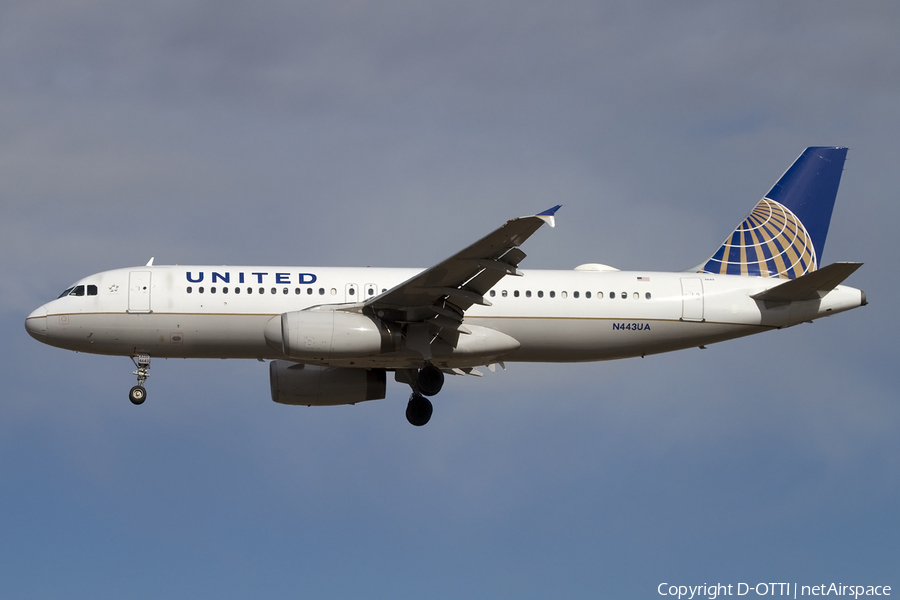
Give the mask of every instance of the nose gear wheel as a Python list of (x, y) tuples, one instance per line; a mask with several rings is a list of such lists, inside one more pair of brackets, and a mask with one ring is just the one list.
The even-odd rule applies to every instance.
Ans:
[(135, 405), (140, 405), (145, 401), (147, 395), (144, 386), (145, 381), (149, 378), (149, 372), (151, 359), (148, 354), (140, 354), (135, 357), (131, 357), (137, 369), (133, 374), (137, 376), (137, 385), (131, 388), (129, 392), (129, 400)]
[(139, 385), (135, 385), (137, 386), (132, 387), (129, 393), (129, 400), (135, 405), (140, 405), (145, 401), (146, 397), (146, 391), (144, 387)]

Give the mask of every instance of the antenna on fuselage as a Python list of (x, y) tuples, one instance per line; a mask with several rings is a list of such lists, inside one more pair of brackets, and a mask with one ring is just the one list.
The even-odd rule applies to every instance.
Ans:
[(151, 267), (149, 266), (153, 266), (153, 264), (155, 257), (151, 257), (146, 266)]

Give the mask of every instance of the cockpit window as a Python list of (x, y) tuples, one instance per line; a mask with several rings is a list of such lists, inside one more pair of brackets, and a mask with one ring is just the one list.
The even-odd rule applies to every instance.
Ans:
[(85, 286), (83, 285), (77, 285), (79, 286), (75, 286), (69, 294), (71, 296), (84, 296), (85, 294)]
[(57, 297), (60, 298), (67, 296), (73, 291), (74, 287), (69, 287), (71, 288), (68, 288)]
[(96, 296), (98, 293), (98, 289), (96, 285), (88, 285), (87, 288), (87, 295), (90, 296)]

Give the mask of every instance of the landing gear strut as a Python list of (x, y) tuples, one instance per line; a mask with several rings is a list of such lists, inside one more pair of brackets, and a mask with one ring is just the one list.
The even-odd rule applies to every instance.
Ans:
[(428, 399), (421, 395), (414, 392), (410, 397), (406, 411), (406, 416), (409, 423), (415, 426), (422, 426), (428, 423), (433, 413), (433, 405)]
[(129, 400), (135, 405), (141, 405), (145, 400), (147, 395), (144, 387), (144, 383), (149, 376), (150, 362), (150, 356), (146, 354), (140, 354), (135, 357), (131, 357), (137, 369), (134, 373), (137, 377), (137, 385), (131, 388), (129, 392)]
[(406, 414), (407, 419), (413, 426), (422, 426), (429, 422), (433, 412), (433, 405), (425, 396), (433, 396), (440, 392), (444, 382), (444, 375), (441, 369), (427, 362), (421, 369), (405, 369), (396, 371), (396, 378), (398, 382), (406, 383), (411, 387), (412, 391), (407, 407)]

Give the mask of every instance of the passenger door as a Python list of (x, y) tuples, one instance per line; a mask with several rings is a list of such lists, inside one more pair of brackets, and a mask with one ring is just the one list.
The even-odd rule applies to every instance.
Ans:
[(136, 271), (129, 274), (129, 286), (128, 309), (129, 313), (151, 313), (151, 271)]

